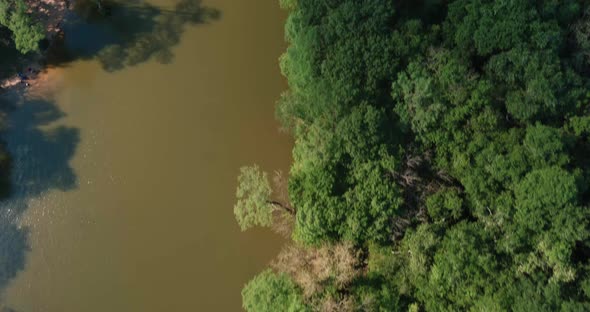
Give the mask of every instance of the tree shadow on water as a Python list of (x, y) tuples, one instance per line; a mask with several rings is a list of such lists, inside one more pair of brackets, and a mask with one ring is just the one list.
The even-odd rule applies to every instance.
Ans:
[(95, 8), (94, 1), (89, 3), (85, 1), (80, 2), (77, 13), (69, 16), (64, 26), (64, 31), (61, 43), (56, 45), (49, 61), (51, 65), (62, 65), (78, 58), (87, 59), (96, 57), (106, 71), (120, 70), (128, 66), (134, 66), (153, 59), (160, 63), (165, 64), (172, 62), (174, 57), (171, 49), (181, 42), (181, 37), (187, 26), (208, 23), (219, 19), (222, 15), (219, 10), (201, 5), (201, 0), (180, 0), (173, 8), (167, 9), (158, 7), (142, 2), (106, 3), (103, 14), (99, 14), (91, 9)]
[[(19, 225), (19, 220), (27, 208), (31, 199), (38, 197), (50, 190), (59, 190), (66, 191), (76, 188), (78, 184), (76, 175), (69, 163), (75, 152), (80, 139), (79, 129), (60, 125), (59, 121), (64, 115), (55, 104), (46, 100), (36, 99), (26, 99), (22, 97), (20, 101), (15, 99), (0, 98), (0, 111), (6, 112), (2, 137), (6, 140), (2, 145), (10, 154), (9, 166), (1, 166), (5, 162), (0, 162), (0, 176), (10, 176), (9, 190), (0, 202), (0, 294), (9, 283), (25, 266), (26, 254), (29, 249), (27, 228)], [(0, 311), (5, 308), (0, 303)]]
[[(5, 114), (4, 120), (0, 120), (1, 134), (4, 142), (0, 143), (0, 295), (14, 277), (25, 268), (27, 253), (29, 249), (28, 229), (20, 226), (19, 222), (31, 200), (51, 190), (72, 190), (78, 186), (77, 177), (70, 164), (80, 140), (79, 129), (61, 125), (60, 121), (65, 115), (53, 102), (43, 99), (28, 99), (24, 97), (6, 98), (0, 96), (0, 115)], [(47, 65), (65, 66), (73, 60), (97, 58), (105, 70), (114, 71), (149, 61), (153, 59), (163, 64), (173, 62), (172, 48), (180, 43), (182, 35), (188, 26), (208, 23), (221, 18), (219, 10), (203, 6), (200, 0), (181, 0), (171, 9), (159, 8), (140, 1), (122, 3), (110, 3), (103, 1), (106, 10), (99, 15), (93, 9), (94, 0), (76, 1), (80, 6), (75, 13), (70, 14), (61, 27), (65, 32), (49, 47)], [(10, 153), (9, 161), (2, 161), (4, 147)], [(0, 312), (12, 311), (0, 303)], [(10, 181), (2, 181), (2, 176), (10, 176)]]
[(27, 229), (19, 227), (4, 216), (0, 221), (0, 290), (4, 289), (14, 277), (16, 277), (17, 273), (24, 269), (26, 252), (30, 249), (29, 248), (27, 237), (28, 236)]
[(46, 191), (52, 189), (65, 191), (75, 188), (77, 184), (76, 175), (68, 163), (74, 154), (80, 139), (79, 129), (60, 125), (53, 125), (53, 123), (64, 117), (64, 113), (59, 110), (53, 103), (40, 99), (28, 100), (21, 104), (9, 114), (8, 127), (5, 135), (7, 146), (13, 160), (12, 169), (13, 173), (11, 197), (27, 197), (37, 196)]

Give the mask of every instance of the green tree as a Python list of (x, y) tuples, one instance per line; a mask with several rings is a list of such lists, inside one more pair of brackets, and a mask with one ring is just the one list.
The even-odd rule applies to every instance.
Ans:
[(234, 212), (236, 219), (242, 230), (246, 230), (254, 226), (271, 226), (273, 222), (273, 212), (279, 210), (293, 215), (296, 212), (288, 204), (277, 201), (271, 199), (272, 191), (266, 172), (262, 172), (257, 165), (248, 167), (242, 167), (238, 179), (238, 185), (236, 193), (237, 198), (237, 202), (234, 208)]
[(44, 31), (39, 22), (33, 20), (30, 14), (27, 13), (28, 8), (24, 0), (0, 0), (0, 24), (8, 28), (12, 33), (17, 50), (24, 54), (29, 52), (38, 51), (39, 47), (39, 41), (45, 37)]
[(550, 277), (556, 281), (572, 281), (575, 277), (576, 271), (571, 260), (572, 255), (577, 242), (587, 239), (589, 233), (586, 229), (587, 223), (587, 213), (584, 208), (578, 206), (578, 200), (579, 194), (574, 176), (566, 171), (556, 167), (549, 168), (532, 171), (515, 187), (516, 209), (514, 220), (514, 228), (510, 231), (519, 242), (513, 249), (529, 245), (530, 253), (517, 259), (522, 259), (519, 268), (521, 272), (530, 274), (535, 270), (551, 271)]
[[(280, 62), (290, 87), (278, 103), (277, 114), (286, 129), (291, 130), (295, 141), (288, 185), (290, 202), (297, 208), (292, 239), (303, 245), (291, 254), (287, 272), (304, 291), (304, 299), (313, 309), (329, 311), (464, 311), (588, 311), (590, 298), (590, 186), (590, 23), (590, 2), (577, 0), (503, 1), (486, 0), (418, 1), (366, 0), (281, 0), (281, 5), (290, 11), (284, 30), (289, 45)], [(338, 284), (347, 274), (317, 269), (326, 257), (310, 257), (315, 251), (344, 243), (351, 244), (358, 250), (353, 271), (358, 273), (349, 282)], [(259, 198), (269, 198), (269, 188), (258, 187)]]
[(266, 270), (258, 275), (252, 280), (248, 282), (242, 291), (243, 307), (247, 312), (272, 312), (276, 311), (295, 312), (311, 311), (304, 305), (300, 291), (297, 287), (289, 278), (286, 274), (276, 274), (270, 270)]
[(392, 131), (387, 127), (388, 117), (385, 110), (363, 105), (353, 109), (351, 113), (336, 122), (327, 120), (316, 122), (296, 143), (293, 154), (294, 161), (289, 182), (289, 192), (292, 196), (293, 203), (297, 208), (296, 222), (294, 238), (298, 241), (310, 244), (318, 244), (324, 241), (332, 241), (341, 239), (358, 242), (368, 240), (384, 241), (391, 233), (390, 222), (403, 203), (403, 197), (394, 177), (399, 150), (390, 147), (385, 143), (393, 140)]
[(539, 124), (534, 125), (536, 126), (531, 126), (526, 129), (527, 131), (523, 144), (528, 151), (532, 162), (535, 167), (558, 166), (563, 166), (567, 164), (569, 160), (565, 150), (564, 138), (557, 129)]
[(463, 201), (456, 189), (441, 189), (441, 190), (427, 198), (426, 205), (428, 213), (435, 221), (456, 220), (460, 218), (463, 212)]
[(490, 235), (478, 225), (474, 223), (463, 222), (455, 226), (447, 232), (440, 248), (434, 256), (434, 262), (429, 273), (428, 280), (425, 285), (418, 284), (418, 297), (424, 300), (427, 310), (436, 311), (469, 310), (478, 301), (483, 299), (485, 295), (494, 293), (500, 278), (498, 258), (494, 251)]

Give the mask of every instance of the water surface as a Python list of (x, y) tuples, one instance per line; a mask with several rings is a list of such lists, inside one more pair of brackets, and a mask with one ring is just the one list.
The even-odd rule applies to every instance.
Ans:
[[(178, 26), (176, 20), (155, 23), (152, 31), (167, 47), (150, 47), (152, 54), (132, 55), (137, 61), (131, 66), (97, 61), (94, 57), (101, 44), (94, 47), (85, 43), (96, 26), (107, 40), (114, 37), (103, 26), (89, 25), (65, 34), (67, 46), (79, 56), (65, 59), (47, 72), (43, 83), (11, 112), (6, 144), (14, 156), (14, 193), (2, 208), (6, 220), (12, 218), (20, 227), (11, 231), (14, 241), (6, 249), (15, 254), (11, 264), (17, 276), (7, 280), (0, 305), (18, 311), (74, 312), (89, 311), (240, 311), (240, 291), (243, 284), (264, 267), (278, 251), (281, 239), (267, 231), (240, 232), (232, 214), (236, 177), (240, 166), (257, 162), (268, 171), (288, 168), (291, 143), (286, 135), (280, 134), (273, 114), (275, 101), (286, 85), (279, 72), (277, 59), (284, 47), (282, 31), (284, 16), (275, 0), (262, 1), (210, 0), (203, 4), (218, 13), (213, 19)], [(143, 21), (162, 18), (162, 12), (174, 11), (175, 0), (150, 1), (160, 12)], [(134, 11), (149, 15), (153, 11)]]

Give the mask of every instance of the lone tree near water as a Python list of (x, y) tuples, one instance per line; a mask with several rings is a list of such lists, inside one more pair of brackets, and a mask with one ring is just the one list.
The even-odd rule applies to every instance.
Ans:
[(13, 38), (17, 50), (24, 54), (38, 50), (39, 41), (45, 37), (43, 28), (39, 22), (34, 20), (32, 16), (28, 12), (28, 5), (22, 0), (17, 0), (13, 1), (7, 0), (0, 0), (0, 25), (8, 28), (12, 33)]
[(241, 229), (244, 231), (254, 226), (263, 226), (268, 227), (273, 224), (273, 212), (286, 213), (290, 215), (294, 215), (295, 211), (291, 206), (286, 203), (272, 199), (272, 189), (266, 172), (261, 171), (259, 167), (255, 165), (251, 166), (242, 167), (238, 179), (238, 185), (236, 194), (237, 198), (237, 202), (234, 208), (234, 213)]

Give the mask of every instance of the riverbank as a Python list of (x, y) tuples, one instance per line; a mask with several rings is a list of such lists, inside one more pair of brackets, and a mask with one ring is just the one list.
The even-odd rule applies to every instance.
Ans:
[(14, 74), (0, 82), (0, 87), (3, 92), (10, 90), (32, 87), (38, 84), (40, 75), (45, 69), (45, 62), (47, 54), (56, 38), (62, 35), (62, 30), (61, 26), (67, 12), (70, 8), (70, 4), (69, 0), (26, 0), (29, 9), (29, 13), (34, 16), (37, 21), (41, 24), (46, 33), (45, 37), (47, 41), (45, 49), (31, 56), (22, 63), (24, 64), (19, 64)]

